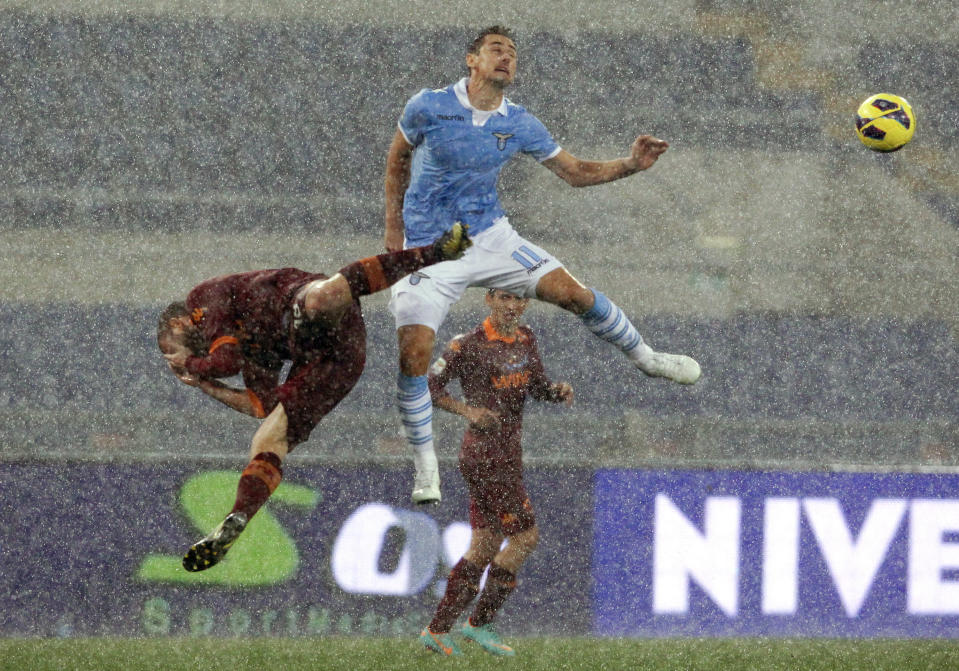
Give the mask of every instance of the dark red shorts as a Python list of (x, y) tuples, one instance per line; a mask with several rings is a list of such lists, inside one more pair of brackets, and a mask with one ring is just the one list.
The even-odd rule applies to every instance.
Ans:
[(521, 468), (504, 468), (486, 461), (476, 462), (460, 461), (460, 470), (470, 494), (470, 528), (478, 529), (485, 528), (505, 536), (511, 536), (527, 530), (535, 526), (535, 517), (532, 505), (524, 486)]
[(277, 389), (278, 402), (282, 403), (288, 419), (287, 438), (290, 448), (305, 441), (321, 419), (349, 394), (360, 378), (365, 365), (366, 332), (358, 302), (343, 318), (335, 330), (311, 333), (309, 328), (303, 328), (291, 338), (292, 365), (285, 381)]

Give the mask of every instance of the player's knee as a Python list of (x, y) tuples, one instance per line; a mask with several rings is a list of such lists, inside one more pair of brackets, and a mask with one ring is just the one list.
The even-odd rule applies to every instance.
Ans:
[(510, 537), (508, 546), (504, 549), (504, 554), (510, 554), (513, 560), (509, 563), (515, 563), (517, 570), (535, 550), (539, 541), (539, 532), (536, 526), (521, 532)]
[(478, 566), (485, 566), (493, 560), (497, 553), (497, 549), (493, 547), (481, 547), (471, 546), (463, 556), (468, 561)]
[(534, 526), (518, 535), (521, 539), (521, 544), (525, 555), (529, 555), (536, 549), (539, 543), (539, 532), (538, 527)]
[(537, 285), (536, 290), (537, 298), (555, 305), (576, 314), (582, 314), (588, 311), (592, 306), (594, 298), (592, 292), (573, 277), (566, 270), (561, 268), (544, 276)]
[(400, 370), (405, 375), (413, 377), (425, 375), (428, 369), (432, 355), (434, 344), (434, 332), (427, 327), (418, 325), (400, 327), (397, 332), (398, 338)]
[(500, 550), (505, 537), (503, 535), (491, 532), (487, 527), (480, 529), (474, 529), (472, 533), (469, 546), (465, 555), (468, 561), (481, 566), (485, 566), (491, 562)]
[(327, 280), (314, 281), (307, 286), (302, 302), (305, 318), (309, 320), (321, 320), (325, 318), (336, 318), (352, 301), (347, 282), (340, 274)]

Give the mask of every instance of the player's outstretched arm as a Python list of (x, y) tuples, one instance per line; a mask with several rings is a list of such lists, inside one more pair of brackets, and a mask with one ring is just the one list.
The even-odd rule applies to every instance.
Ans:
[(649, 135), (641, 135), (632, 144), (629, 156), (606, 161), (596, 161), (579, 159), (563, 149), (557, 156), (542, 162), (544, 165), (573, 187), (591, 186), (617, 180), (647, 169), (653, 165), (656, 161), (669, 147), (668, 143)]
[(264, 416), (262, 405), (256, 404), (246, 389), (237, 389), (213, 379), (207, 379), (190, 373), (183, 365), (175, 363), (170, 356), (165, 355), (170, 369), (179, 381), (187, 385), (198, 389), (212, 398), (241, 413), (260, 418)]
[(235, 388), (215, 380), (199, 379), (196, 387), (212, 398), (237, 411), (250, 416), (262, 419), (266, 414), (262, 405), (254, 402), (253, 398), (246, 389)]

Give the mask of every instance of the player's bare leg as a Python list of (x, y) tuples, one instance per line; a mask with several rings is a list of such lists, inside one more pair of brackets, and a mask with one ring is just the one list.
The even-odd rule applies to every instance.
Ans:
[[(435, 334), (431, 328), (421, 325), (401, 326), (397, 331), (400, 351), (400, 371), (397, 383), (397, 402), (407, 440), (414, 452), (415, 475), (412, 499), (417, 504), (438, 503), (440, 498), (438, 466), (432, 440), (432, 404), (427, 384), (426, 374), (432, 352)], [(339, 271), (348, 280), (353, 297), (385, 288), (418, 268), (431, 263), (460, 258), (472, 244), (468, 236), (468, 226), (458, 222), (430, 245), (389, 253), (361, 261)]]
[(642, 337), (619, 307), (600, 292), (585, 287), (564, 268), (559, 268), (544, 276), (537, 285), (536, 292), (539, 299), (556, 305), (576, 314), (593, 334), (619, 348), (643, 374), (653, 377), (663, 377), (682, 384), (694, 384), (702, 374), (699, 364), (688, 356), (655, 351), (644, 342)]
[(435, 340), (435, 333), (432, 328), (422, 325), (408, 325), (397, 328), (400, 363), (400, 372), (398, 383), (397, 401), (407, 442), (413, 450), (414, 462), (414, 482), (411, 498), (417, 504), (435, 504), (441, 502), (439, 470), (433, 442), (432, 423), (432, 402), (427, 384), (427, 372)]
[(539, 531), (537, 525), (509, 537), (509, 542), (497, 552), (491, 561), (513, 573), (516, 574), (536, 548), (539, 541)]
[(240, 478), (234, 508), (221, 524), (208, 535), (190, 547), (184, 556), (182, 562), (186, 571), (195, 572), (205, 570), (214, 566), (222, 560), (246, 527), (250, 519), (276, 489), (282, 478), (281, 464), (289, 449), (287, 438), (287, 417), (283, 407), (280, 403), (264, 420), (253, 437), (250, 453), (250, 461)]

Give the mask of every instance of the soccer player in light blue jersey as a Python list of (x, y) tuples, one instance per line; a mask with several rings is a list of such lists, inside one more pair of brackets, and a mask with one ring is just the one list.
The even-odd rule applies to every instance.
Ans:
[(545, 250), (521, 237), (510, 224), (497, 196), (496, 183), (502, 166), (519, 151), (530, 155), (572, 186), (589, 186), (613, 181), (650, 168), (669, 144), (650, 135), (639, 135), (626, 157), (603, 161), (581, 160), (561, 148), (537, 118), (504, 96), (504, 90), (515, 80), (518, 52), (508, 29), (498, 25), (482, 30), (465, 54), (470, 76), (442, 89), (423, 89), (407, 102), (388, 153), (385, 182), (386, 200), (385, 248), (390, 251), (429, 243), (457, 221), (467, 224), (474, 244), (460, 260), (441, 263), (407, 277), (393, 286), (390, 309), (395, 318), (399, 348), (398, 405), (407, 441), (414, 450), (415, 475), (412, 500), (417, 503), (438, 503), (441, 498), (437, 462), (433, 445), (432, 404), (426, 380), (436, 333), (451, 307), (470, 286), (501, 289), (515, 295), (538, 298), (575, 313), (597, 337), (618, 347), (645, 375), (666, 378), (682, 384), (694, 384), (700, 376), (700, 365), (688, 356), (658, 352), (649, 347), (623, 312), (601, 292), (585, 287)]

